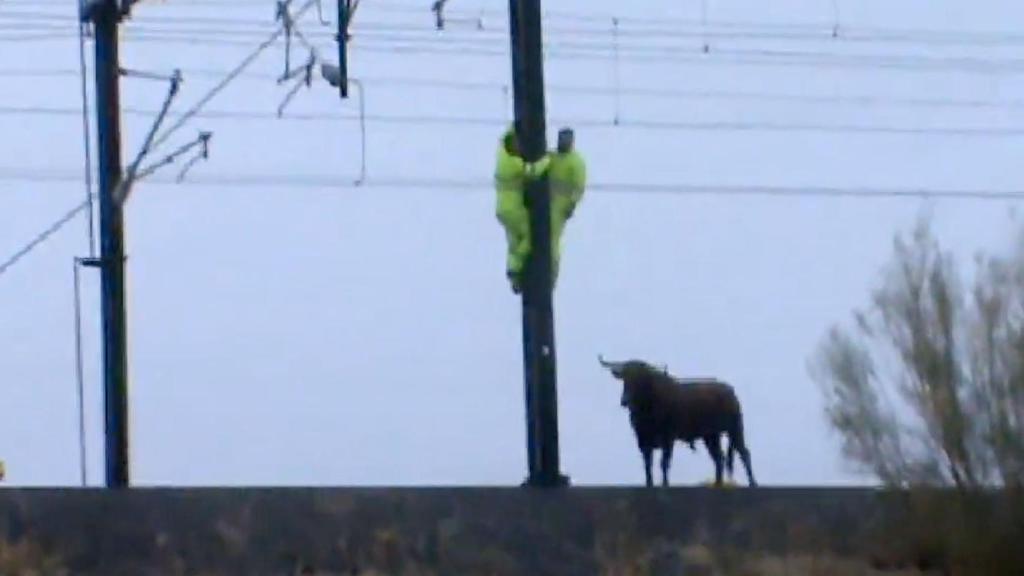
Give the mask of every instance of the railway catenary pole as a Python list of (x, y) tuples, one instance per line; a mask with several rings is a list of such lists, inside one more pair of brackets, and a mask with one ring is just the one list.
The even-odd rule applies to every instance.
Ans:
[(100, 250), (99, 266), (101, 277), (101, 308), (102, 320), (105, 445), (105, 475), (107, 488), (126, 488), (130, 484), (129, 468), (128, 409), (127, 392), (128, 386), (126, 318), (124, 272), (123, 211), (117, 192), (123, 177), (120, 126), (118, 29), (124, 10), (118, 0), (91, 0), (85, 16), (93, 21), (95, 41), (95, 83), (98, 150)]
[[(550, 198), (548, 182), (546, 177), (529, 181), (526, 191), (531, 227), (531, 255), (527, 264), (522, 294), (525, 393), (527, 417), (527, 449), (529, 474), (525, 485), (537, 487), (556, 487), (568, 484), (568, 478), (560, 472), (557, 397), (557, 376), (552, 297), (550, 233)], [(537, 162), (547, 152), (541, 14), (540, 0), (509, 0), (510, 32), (516, 131), (522, 154), (526, 162)]]

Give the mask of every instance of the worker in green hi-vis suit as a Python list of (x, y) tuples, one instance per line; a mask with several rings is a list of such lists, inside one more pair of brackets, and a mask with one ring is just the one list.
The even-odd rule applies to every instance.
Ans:
[(559, 130), (556, 151), (548, 156), (547, 174), (549, 181), (551, 200), (551, 212), (552, 284), (556, 284), (560, 266), (561, 238), (566, 223), (573, 215), (584, 193), (586, 182), (586, 165), (580, 154), (575, 150), (574, 133), (569, 127)]
[(564, 129), (559, 132), (558, 147), (554, 153), (550, 153), (536, 163), (526, 163), (521, 156), (513, 127), (509, 127), (503, 135), (498, 149), (495, 182), (497, 197), (496, 213), (506, 232), (507, 246), (506, 273), (514, 292), (521, 292), (522, 274), (531, 249), (529, 212), (525, 200), (526, 179), (540, 177), (547, 172), (551, 194), (551, 211), (552, 284), (557, 280), (560, 258), (560, 240), (566, 222), (573, 214), (577, 205), (583, 194), (586, 180), (586, 165), (574, 148), (574, 138), (571, 129)]
[(495, 173), (496, 205), (496, 216), (505, 229), (507, 244), (506, 273), (514, 292), (518, 293), (521, 289), (521, 277), (530, 249), (530, 229), (529, 214), (524, 201), (526, 164), (520, 154), (514, 127), (509, 127), (502, 136), (498, 149)]

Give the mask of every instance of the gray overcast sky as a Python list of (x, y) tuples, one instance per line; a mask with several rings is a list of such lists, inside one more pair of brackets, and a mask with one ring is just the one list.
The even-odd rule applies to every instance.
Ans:
[[(127, 208), (133, 475), (137, 484), (517, 484), (525, 475), (520, 310), (503, 277), (503, 243), (489, 182), (498, 134), (509, 108), (500, 88), (465, 90), (384, 82), (388, 77), (508, 83), (510, 68), (504, 34), (506, 3), (450, 0), (453, 13), (487, 8), (483, 33), (463, 24), (440, 36), (432, 31), (428, 0), (364, 1), (355, 25), (350, 72), (365, 80), (369, 115), (492, 118), (492, 123), (368, 123), (369, 180), (434, 179), (480, 182), (479, 188), (342, 187), (359, 173), (359, 130), (352, 121), (198, 118), (168, 142), (164, 152), (207, 129), (215, 131), (210, 160), (193, 169), (191, 185), (141, 183)], [(640, 459), (614, 381), (597, 366), (596, 355), (647, 358), (682, 374), (713, 374), (734, 383), (744, 403), (755, 470), (764, 485), (862, 483), (842, 462), (805, 362), (827, 327), (864, 303), (897, 231), (907, 230), (924, 204), (916, 200), (651, 194), (625, 189), (590, 191), (565, 235), (562, 279), (556, 294), (562, 452), (565, 469), (578, 484), (641, 483)], [(622, 118), (633, 121), (1023, 129), (1022, 107), (954, 107), (837, 104), (755, 99), (661, 99), (634, 94), (640, 88), (848, 96), (1008, 101), (1022, 98), (1017, 60), (994, 69), (969, 60), (956, 69), (928, 69), (920, 58), (1014, 60), (1019, 38), (983, 47), (871, 41), (782, 41), (749, 35), (712, 39), (712, 53), (701, 62), (694, 28), (666, 20), (658, 29), (680, 26), (679, 37), (637, 35), (649, 23), (624, 21), (620, 70)], [(576, 131), (593, 183), (1022, 190), (1018, 136), (831, 131), (614, 128), (590, 121)], [(71, 259), (87, 252), (86, 225), (79, 218), (0, 279), (0, 451), (11, 485), (76, 484), (77, 452)], [(187, 79), (174, 109), (185, 110), (217, 81), (196, 71), (229, 70), (256, 45), (274, 14), (270, 0), (170, 0), (140, 3), (122, 45), (122, 64), (130, 69), (167, 72), (180, 67)], [(81, 120), (76, 115), (0, 114), (0, 259), (7, 256), (83, 198), (82, 183), (14, 179), (15, 173), (74, 177), (82, 171)], [(79, 108), (78, 76), (11, 74), (15, 71), (78, 70), (74, 21), (18, 17), (27, 12), (74, 16), (75, 2), (0, 0), (0, 107)], [(699, 19), (700, 5), (692, 1), (546, 0), (550, 10), (610, 16), (603, 22), (551, 17), (546, 77), (551, 85), (613, 85), (612, 61), (555, 56), (559, 43), (609, 45), (612, 34), (585, 36), (578, 29), (610, 28), (610, 17)], [(1024, 10), (1010, 1), (839, 1), (840, 30), (852, 34), (878, 28), (1011, 32), (1018, 29)], [(964, 258), (1009, 238), (1011, 202), (945, 200), (929, 203), (941, 240)], [(98, 283), (90, 271), (83, 282), (90, 482), (102, 482)], [(832, 0), (709, 1), (710, 20), (830, 25), (836, 14)], [(770, 66), (736, 62), (729, 50), (885, 55), (890, 66)], [(273, 113), (286, 90), (270, 78), (242, 77), (208, 105), (212, 111)], [(614, 97), (551, 89), (548, 95), (551, 134), (565, 120), (612, 120)], [(322, 83), (295, 98), (290, 113), (355, 115), (358, 101), (342, 101)], [(283, 178), (330, 177), (340, 184), (315, 187), (221, 186), (199, 182), (270, 175)], [(157, 110), (167, 87), (150, 81), (125, 79), (123, 105)], [(678, 484), (706, 480), (713, 471), (704, 452), (678, 451), (673, 478)], [(125, 159), (131, 158), (150, 124), (146, 116), (124, 115)], [(449, 53), (392, 52), (398, 24), (414, 25), (415, 46), (441, 48)], [(250, 69), (270, 76), (281, 71), (284, 51), (278, 44)], [(315, 25), (315, 15), (301, 26), (332, 59), (330, 32)], [(156, 29), (186, 30), (200, 42), (153, 42)], [(42, 32), (40, 23), (57, 26), (66, 38), (15, 42), (17, 35)], [(638, 61), (653, 46), (668, 46), (684, 60)], [(501, 55), (469, 55), (466, 46), (479, 44)], [(240, 45), (203, 43), (219, 37)]]

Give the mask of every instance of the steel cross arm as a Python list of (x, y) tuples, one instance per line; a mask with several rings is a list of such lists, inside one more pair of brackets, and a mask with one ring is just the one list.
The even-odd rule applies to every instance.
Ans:
[(194, 140), (178, 148), (159, 161), (139, 171), (136, 177), (138, 179), (142, 179), (152, 174), (160, 168), (173, 163), (176, 159), (190, 150), (198, 146), (203, 147), (200, 156), (205, 158), (208, 154), (207, 146), (209, 140), (212, 136), (212, 132), (201, 132), (199, 136)]
[(168, 94), (159, 113), (133, 163), (129, 166), (124, 179), (120, 182), (115, 195), (115, 201), (121, 205), (125, 202), (137, 177), (140, 164), (151, 150), (156, 134), (161, 126), (172, 103), (179, 90), (182, 79), (180, 70), (175, 70), (171, 78)]

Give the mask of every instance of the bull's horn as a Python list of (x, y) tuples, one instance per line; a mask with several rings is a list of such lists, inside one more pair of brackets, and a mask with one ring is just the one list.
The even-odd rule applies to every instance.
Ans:
[(610, 362), (605, 360), (602, 355), (599, 354), (599, 361), (602, 366), (610, 370), (614, 373), (621, 370), (624, 364), (620, 362)]

